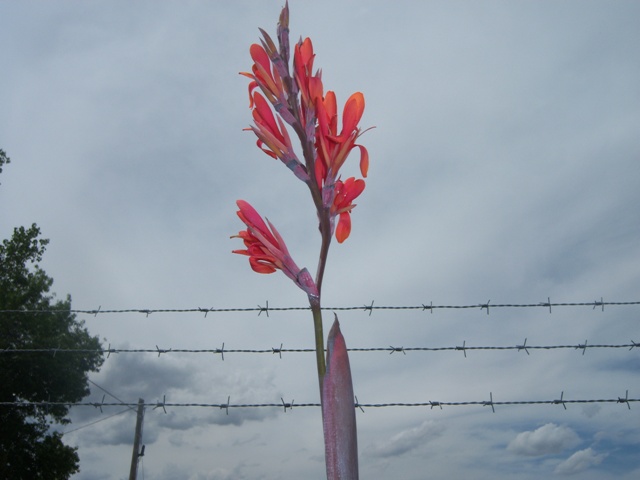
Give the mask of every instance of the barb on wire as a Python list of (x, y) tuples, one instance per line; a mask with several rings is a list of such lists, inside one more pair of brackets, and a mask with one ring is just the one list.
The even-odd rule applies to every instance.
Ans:
[(228, 396), (227, 402), (228, 403), (219, 405), (219, 408), (222, 409), (226, 410), (226, 415), (230, 414), (229, 413), (230, 400), (230, 396)]
[(165, 414), (167, 413), (166, 408), (166, 395), (163, 395), (163, 399), (162, 402), (157, 402), (155, 406), (153, 408), (154, 410), (160, 408), (163, 410)]
[(286, 413), (288, 409), (293, 410), (294, 400), (291, 401), (291, 403), (285, 403), (285, 402), (281, 396), (281, 398), (282, 404), (284, 408), (284, 412)]
[(100, 403), (94, 402), (93, 405), (94, 407), (99, 408), (101, 413), (103, 413), (103, 409), (102, 408), (104, 404), (106, 396), (106, 394), (103, 394), (102, 400)]
[(456, 345), (455, 350), (462, 350), (465, 358), (467, 357), (466, 352), (466, 341), (467, 340), (463, 341), (463, 345), (461, 347)]
[(495, 412), (494, 404), (495, 406), (495, 404), (493, 400), (492, 393), (491, 391), (490, 394), (490, 398), (489, 402), (485, 402), (484, 401), (483, 406), (490, 406), (494, 414)]
[(274, 354), (278, 353), (280, 359), (282, 359), (282, 355), (283, 345), (282, 342), (279, 348), (273, 348), (272, 346), (272, 353)]
[(363, 309), (369, 312), (369, 315), (370, 317), (374, 308), (374, 301), (372, 300), (370, 305), (364, 305)]
[(547, 303), (541, 303), (538, 305), (542, 306), (550, 308), (549, 309), (549, 312), (551, 315), (552, 311), (552, 305), (550, 300), (550, 296), (549, 298), (548, 296)]
[(171, 352), (172, 349), (170, 347), (167, 351), (167, 349), (160, 349), (157, 344), (156, 347), (156, 348), (158, 355), (159, 358), (162, 353), (167, 353)]
[(487, 313), (488, 316), (489, 314), (489, 310), (490, 306), (489, 305), (491, 300), (490, 300), (485, 304), (481, 304), (480, 306), (481, 310), (484, 309), (486, 309)]
[(392, 354), (396, 352), (402, 352), (405, 356), (406, 354), (404, 347), (396, 347), (390, 346), (389, 349), (390, 350), (390, 354)]
[(586, 339), (584, 344), (579, 344), (574, 348), (580, 350), (581, 348), (582, 352), (583, 357), (587, 348), (587, 341)]
[(266, 306), (264, 307), (260, 307), (262, 306), (258, 305), (259, 310), (258, 315), (259, 317), (261, 314), (261, 313), (265, 312), (267, 317), (269, 317), (269, 308), (268, 299), (266, 302)]
[(560, 399), (553, 400), (551, 403), (554, 404), (562, 404), (565, 410), (567, 410), (566, 403), (567, 403), (563, 398), (564, 393), (562, 390), (561, 394)]
[(626, 403), (626, 406), (627, 404), (629, 410), (631, 409), (628, 397), (628, 390), (626, 390), (626, 393), (624, 398), (618, 397), (618, 403)]
[(523, 350), (528, 354), (526, 355), (530, 355), (526, 345), (527, 339), (526, 337), (522, 345), (516, 345), (516, 347), (518, 350), (519, 351)]
[(224, 361), (224, 354), (225, 350), (224, 347), (224, 343), (223, 341), (221, 349), (215, 349), (214, 353), (216, 354), (220, 354), (221, 356), (222, 361)]
[(596, 301), (594, 301), (594, 303), (593, 310), (594, 308), (594, 311), (597, 306), (601, 306), (602, 308), (602, 312), (604, 312), (604, 306), (605, 304), (602, 296), (600, 302)]

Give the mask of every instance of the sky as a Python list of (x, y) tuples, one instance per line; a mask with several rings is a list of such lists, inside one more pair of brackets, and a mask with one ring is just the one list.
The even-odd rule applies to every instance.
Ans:
[[(356, 202), (349, 240), (331, 247), (323, 290), (325, 307), (518, 304), (639, 301), (640, 297), (640, 35), (640, 3), (633, 1), (290, 1), (291, 39), (311, 37), (326, 89), (335, 91), (340, 105), (356, 90), (366, 95), (362, 127), (376, 126), (361, 137), (371, 161), (366, 189)], [(320, 242), (309, 192), (283, 165), (258, 151), (251, 131), (246, 78), (237, 74), (250, 69), (249, 46), (259, 39), (259, 26), (274, 35), (282, 1), (114, 1), (0, 2), (0, 146), (12, 159), (0, 178), (0, 236), (7, 239), (15, 226), (37, 224), (50, 242), (42, 264), (60, 298), (70, 293), (74, 310), (237, 308), (306, 306), (306, 297), (283, 274), (257, 275), (244, 258), (230, 253), (239, 246), (235, 200), (245, 199), (277, 226), (297, 264), (315, 273)], [(325, 478), (320, 409), (295, 405), (319, 402), (313, 353), (254, 354), (170, 353), (113, 353), (91, 378), (89, 402), (204, 403), (294, 403), (293, 409), (184, 407), (146, 408), (139, 478), (195, 480)], [(640, 473), (640, 404), (572, 403), (498, 406), (391, 407), (357, 410), (361, 478), (443, 479), (448, 478), (536, 479), (540, 478), (633, 479)], [(553, 400), (639, 398), (639, 348), (564, 349), (352, 352), (350, 357), (355, 393), (362, 404), (445, 402)], [(337, 310), (347, 345), (353, 348), (488, 346), (619, 345), (640, 340), (637, 305), (536, 308)], [(91, 334), (116, 349), (230, 349), (313, 348), (313, 327), (309, 311), (264, 312), (79, 314)], [(136, 417), (132, 408), (79, 406), (71, 409), (72, 424), (62, 428), (65, 443), (78, 447), (81, 471), (74, 480), (116, 480), (128, 478)], [(343, 175), (358, 175), (357, 155), (345, 164)], [(325, 332), (334, 313), (325, 310)]]

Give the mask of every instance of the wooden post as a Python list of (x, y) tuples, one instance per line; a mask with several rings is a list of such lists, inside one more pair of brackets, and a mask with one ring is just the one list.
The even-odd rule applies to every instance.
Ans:
[(140, 398), (138, 402), (137, 415), (133, 449), (130, 472), (129, 480), (136, 480), (137, 476), (137, 472), (138, 462), (140, 456), (140, 446), (142, 439), (142, 430), (144, 415), (144, 400)]

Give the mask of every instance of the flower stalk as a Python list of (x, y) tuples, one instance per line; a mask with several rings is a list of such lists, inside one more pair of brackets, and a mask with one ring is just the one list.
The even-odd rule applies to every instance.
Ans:
[[(334, 235), (339, 243), (343, 243), (351, 234), (351, 214), (356, 205), (352, 202), (365, 190), (365, 180), (351, 176), (343, 181), (340, 171), (352, 150), (358, 148), (360, 155), (360, 173), (364, 179), (368, 174), (369, 158), (366, 148), (355, 143), (363, 133), (358, 126), (365, 107), (364, 96), (357, 91), (345, 103), (340, 126), (335, 92), (324, 90), (320, 70), (314, 70), (315, 53), (310, 39), (299, 40), (294, 46), (292, 64), (290, 68), (289, 9), (286, 3), (280, 15), (277, 31), (277, 45), (263, 29), (261, 43), (250, 45), (250, 55), (253, 61), (251, 72), (240, 72), (249, 79), (249, 102), (254, 122), (248, 129), (257, 136), (257, 145), (266, 155), (283, 163), (298, 179), (306, 184), (316, 210), (321, 241), (316, 275), (314, 279), (306, 268), (301, 268), (294, 262), (282, 237), (273, 224), (263, 219), (247, 201), (238, 200), (238, 216), (247, 228), (234, 236), (244, 241), (245, 248), (232, 252), (248, 256), (251, 268), (258, 273), (268, 274), (280, 270), (307, 294), (313, 318), (318, 378), (322, 409), (328, 479), (358, 479), (357, 445), (352, 381), (345, 342), (336, 319), (329, 335), (326, 361), (325, 354), (321, 300), (322, 288), (331, 241)], [(302, 150), (301, 158), (295, 151), (288, 128), (295, 132)]]

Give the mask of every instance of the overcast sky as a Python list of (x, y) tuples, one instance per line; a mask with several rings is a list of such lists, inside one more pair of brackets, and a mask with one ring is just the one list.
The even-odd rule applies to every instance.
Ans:
[[(334, 90), (341, 105), (355, 90), (365, 93), (366, 108), (361, 127), (377, 126), (360, 138), (372, 157), (366, 189), (352, 215), (352, 236), (343, 244), (332, 244), (323, 292), (324, 306), (458, 305), (553, 302), (640, 301), (640, 3), (636, 1), (291, 1), (291, 37), (312, 37), (326, 89)], [(15, 226), (37, 223), (50, 242), (43, 265), (60, 297), (71, 293), (74, 309), (127, 309), (236, 308), (306, 306), (306, 297), (283, 274), (253, 274), (245, 257), (230, 254), (241, 242), (228, 238), (243, 228), (235, 214), (235, 199), (248, 200), (280, 229), (297, 264), (315, 272), (319, 239), (309, 192), (284, 166), (259, 152), (251, 132), (246, 79), (237, 72), (250, 70), (249, 46), (259, 38), (258, 26), (273, 34), (283, 1), (0, 2), (0, 146), (12, 159), (0, 178), (0, 238), (8, 238)], [(357, 414), (362, 479), (439, 479), (452, 478), (535, 479), (576, 474), (580, 479), (636, 479), (640, 473), (640, 404), (593, 403), (560, 405), (471, 406), (366, 408)], [(352, 352), (354, 390), (361, 403), (429, 402), (504, 401), (574, 399), (639, 398), (640, 348), (586, 349), (466, 351)], [(314, 407), (234, 409), (178, 407), (146, 410), (140, 478), (194, 480), (324, 478), (320, 409)], [(622, 344), (639, 341), (638, 306), (576, 307), (470, 309), (339, 311), (348, 347), (446, 347), (540, 345)], [(241, 354), (122, 353), (110, 356), (92, 380), (90, 401), (123, 402), (226, 403), (318, 402), (313, 353)], [(111, 348), (236, 349), (313, 348), (312, 316), (306, 311), (269, 312), (269, 316), (252, 313), (180, 313), (78, 315)], [(136, 413), (124, 407), (84, 407), (74, 407), (64, 440), (79, 447), (81, 471), (76, 480), (115, 480), (128, 478)], [(358, 174), (356, 157), (344, 167), (344, 176)], [(326, 332), (333, 313), (325, 312)]]

